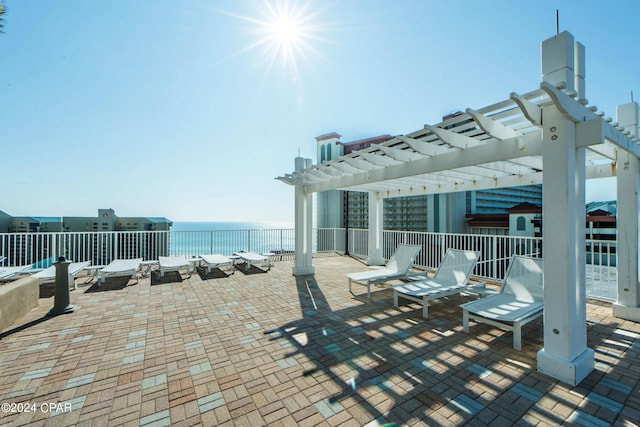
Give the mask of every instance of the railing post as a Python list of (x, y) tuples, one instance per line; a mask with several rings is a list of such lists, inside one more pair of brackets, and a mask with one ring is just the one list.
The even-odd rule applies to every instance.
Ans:
[(491, 236), (490, 239), (491, 239), (492, 253), (492, 264), (493, 273), (492, 271), (493, 278), (497, 279), (498, 278), (497, 267), (498, 263), (497, 256), (498, 258), (498, 253), (497, 236)]

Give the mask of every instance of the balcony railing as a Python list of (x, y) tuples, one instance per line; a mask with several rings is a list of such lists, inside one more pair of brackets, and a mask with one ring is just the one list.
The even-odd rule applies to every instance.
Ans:
[[(165, 255), (183, 255), (191, 257), (207, 253), (218, 253), (228, 255), (240, 250), (248, 250), (260, 253), (268, 252), (280, 254), (282, 259), (292, 258), (295, 247), (295, 231), (291, 229), (262, 229), (256, 230), (152, 231), (75, 232), (39, 233), (0, 233), (0, 256), (5, 256), (4, 265), (29, 265), (36, 269), (48, 267), (60, 256), (76, 261), (90, 261), (95, 265), (104, 265), (118, 258), (142, 258), (146, 260), (153, 260)], [(481, 278), (502, 279), (510, 257), (514, 254), (542, 257), (542, 238), (509, 236), (396, 231), (383, 231), (383, 249), (385, 258), (389, 258), (400, 243), (421, 245), (422, 249), (415, 265), (430, 269), (438, 266), (448, 248), (480, 251), (480, 259), (473, 274)], [(587, 296), (594, 298), (615, 301), (617, 294), (616, 267), (616, 242), (588, 240), (586, 244), (586, 254)], [(368, 229), (358, 229), (330, 228), (313, 230), (313, 246), (315, 252), (347, 252), (355, 256), (366, 257), (368, 253)]]
[[(414, 264), (429, 269), (436, 269), (448, 248), (480, 251), (480, 257), (473, 274), (477, 277), (498, 280), (503, 278), (510, 258), (513, 254), (537, 257), (543, 257), (542, 246), (542, 238), (513, 236), (396, 231), (395, 231), (383, 231), (384, 242), (383, 249), (386, 260), (391, 256), (398, 244), (415, 244), (423, 247)], [(610, 301), (617, 299), (616, 241), (587, 240), (585, 249), (586, 257), (586, 286), (587, 296), (591, 298)], [(350, 229), (336, 229), (317, 229), (317, 251), (333, 251), (345, 253), (348, 240), (348, 253), (355, 256), (366, 257), (368, 253), (368, 229)]]

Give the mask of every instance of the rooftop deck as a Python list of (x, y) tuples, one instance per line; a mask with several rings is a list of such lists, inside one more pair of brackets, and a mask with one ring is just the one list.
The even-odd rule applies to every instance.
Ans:
[[(511, 334), (485, 325), (472, 325), (470, 335), (462, 332), (460, 304), (470, 297), (454, 297), (432, 303), (429, 321), (420, 317), (421, 311), (417, 304), (394, 309), (392, 292), (381, 287), (373, 290), (373, 302), (350, 295), (344, 273), (362, 270), (365, 266), (351, 258), (325, 254), (314, 261), (316, 276), (304, 279), (292, 277), (292, 261), (276, 262), (269, 272), (239, 270), (230, 277), (213, 273), (209, 279), (196, 274), (182, 280), (175, 274), (142, 278), (139, 283), (125, 287), (127, 278), (110, 279), (99, 289), (92, 283), (71, 292), (72, 303), (80, 308), (73, 314), (43, 318), (53, 304), (53, 297), (41, 298), (40, 306), (0, 335), (0, 424), (23, 425), (286, 425), (377, 425), (394, 422), (400, 425), (487, 425), (558, 425), (564, 423), (591, 425), (632, 425), (640, 420), (640, 324), (612, 318), (610, 304), (588, 301), (588, 346), (596, 350), (596, 369), (577, 387), (570, 387), (536, 372), (536, 353), (542, 347), (542, 320), (523, 327), (523, 352), (513, 351)], [(20, 404), (36, 404), (25, 409)]]

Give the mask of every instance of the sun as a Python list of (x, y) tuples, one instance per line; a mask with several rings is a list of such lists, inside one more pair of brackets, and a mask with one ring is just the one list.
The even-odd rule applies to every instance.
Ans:
[(315, 60), (324, 59), (317, 48), (318, 43), (329, 41), (323, 37), (323, 33), (327, 33), (327, 25), (319, 24), (322, 10), (314, 9), (311, 1), (282, 0), (263, 0), (255, 9), (254, 15), (248, 15), (226, 12), (226, 13), (247, 23), (247, 32), (251, 34), (254, 41), (234, 56), (253, 51), (258, 53), (260, 68), (264, 70), (265, 76), (271, 73), (276, 65), (280, 66), (285, 75), (299, 82), (303, 63), (313, 68)]
[(258, 43), (263, 49), (264, 57), (271, 66), (278, 58), (284, 67), (292, 71), (298, 76), (301, 61), (309, 61), (309, 55), (315, 51), (312, 42), (317, 39), (318, 26), (313, 22), (314, 13), (309, 10), (310, 2), (303, 3), (283, 0), (272, 2), (263, 1), (264, 7), (256, 31), (259, 37)]
[(272, 25), (273, 36), (279, 43), (289, 45), (294, 44), (299, 42), (299, 38), (303, 32), (303, 31), (299, 24), (294, 20), (288, 17), (279, 17)]

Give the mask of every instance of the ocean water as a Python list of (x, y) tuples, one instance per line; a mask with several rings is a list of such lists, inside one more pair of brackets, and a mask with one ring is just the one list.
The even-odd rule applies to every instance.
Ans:
[(295, 240), (292, 223), (282, 222), (256, 223), (252, 222), (174, 222), (170, 235), (170, 255), (185, 255), (189, 257), (205, 254), (217, 254), (230, 255), (238, 251), (251, 251), (259, 253), (272, 252), (279, 253), (293, 251)]
[(285, 222), (268, 222), (264, 223), (256, 222), (174, 222), (171, 231), (200, 231), (223, 230), (249, 230), (272, 229), (293, 229), (294, 225), (293, 223)]

